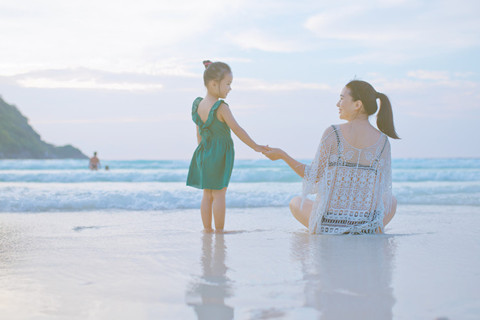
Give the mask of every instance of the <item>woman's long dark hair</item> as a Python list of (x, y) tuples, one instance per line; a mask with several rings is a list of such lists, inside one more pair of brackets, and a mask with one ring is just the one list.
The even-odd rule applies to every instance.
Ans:
[(397, 134), (394, 127), (393, 116), (391, 104), (388, 98), (385, 94), (377, 92), (368, 82), (357, 80), (351, 80), (346, 86), (350, 91), (353, 101), (361, 101), (365, 110), (368, 115), (374, 115), (378, 108), (376, 99), (380, 99), (380, 109), (377, 115), (377, 128), (388, 136), (395, 139), (400, 139)]

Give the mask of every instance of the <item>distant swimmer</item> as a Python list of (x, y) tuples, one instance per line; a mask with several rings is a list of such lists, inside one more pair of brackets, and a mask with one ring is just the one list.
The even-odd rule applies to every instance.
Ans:
[(97, 152), (94, 152), (94, 154), (92, 158), (90, 158), (89, 166), (90, 170), (98, 170), (100, 166), (100, 161), (97, 156)]

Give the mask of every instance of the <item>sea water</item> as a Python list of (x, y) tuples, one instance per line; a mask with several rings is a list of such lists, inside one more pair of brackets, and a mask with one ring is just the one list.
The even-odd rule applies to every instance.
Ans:
[[(167, 210), (199, 208), (203, 191), (185, 186), (189, 163), (185, 160), (146, 160), (124, 161), (118, 160), (102, 161), (102, 167), (97, 171), (90, 171), (86, 160), (0, 160), (0, 212), (53, 212), (114, 210), (137, 211)], [(392, 164), (393, 191), (400, 204), (431, 205), (461, 205), (480, 206), (480, 159), (393, 159)], [(236, 160), (227, 195), (227, 207), (234, 208), (280, 207), (287, 206), (291, 198), (301, 192), (301, 179), (284, 162), (263, 160)]]

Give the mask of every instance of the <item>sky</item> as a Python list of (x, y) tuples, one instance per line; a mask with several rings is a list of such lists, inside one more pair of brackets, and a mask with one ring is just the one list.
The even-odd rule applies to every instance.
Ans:
[[(209, 1), (187, 0), (83, 1), (69, 0), (0, 0), (0, 95), (8, 103), (16, 105), (46, 142), (58, 145), (73, 144), (89, 156), (96, 150), (102, 159), (190, 159), (196, 146), (195, 127), (191, 119), (191, 105), (196, 97), (205, 95), (202, 60), (227, 62), (233, 71), (232, 91), (226, 99), (236, 119), (257, 143), (283, 148), (295, 158), (308, 159), (313, 157), (323, 132), (328, 125), (341, 123), (336, 105), (342, 87), (352, 79), (366, 80), (391, 99), (397, 133), (403, 139), (391, 141), (393, 158), (480, 157), (480, 49), (480, 3), (476, 0), (440, 1), (412, 0), (325, 1), (317, 0), (217, 0)], [(262, 157), (235, 138), (236, 158), (255, 159)]]

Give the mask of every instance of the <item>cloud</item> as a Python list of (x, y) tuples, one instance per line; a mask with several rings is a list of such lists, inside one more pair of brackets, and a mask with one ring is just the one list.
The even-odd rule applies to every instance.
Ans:
[(403, 63), (411, 59), (412, 55), (408, 52), (404, 51), (394, 51), (394, 50), (387, 52), (380, 50), (369, 50), (365, 53), (358, 53), (354, 52), (350, 53), (346, 56), (341, 57), (337, 57), (330, 59), (331, 62), (343, 64), (348, 63), (364, 64), (365, 63), (374, 63), (375, 65), (383, 63), (384, 64), (396, 64)]
[(163, 84), (150, 84), (134, 83), (122, 82), (116, 83), (112, 82), (110, 83), (100, 82), (95, 79), (73, 79), (66, 81), (44, 78), (30, 78), (26, 77), (17, 81), (20, 86), (27, 88), (38, 88), (59, 89), (63, 89), (67, 88), (72, 89), (93, 89), (112, 90), (135, 91), (155, 91), (163, 88)]
[(421, 70), (419, 71), (411, 71), (407, 73), (416, 75), (415, 77), (411, 76), (408, 78), (387, 78), (383, 76), (379, 76), (371, 80), (371, 83), (375, 83), (385, 91), (395, 91), (415, 93), (419, 93), (423, 90), (430, 89), (440, 92), (446, 89), (455, 89), (462, 88), (463, 93), (470, 92), (474, 89), (480, 89), (480, 83), (457, 78), (452, 78), (447, 72), (441, 71), (427, 71)]
[[(28, 88), (65, 89), (87, 89), (143, 92), (160, 90), (167, 91), (190, 91), (198, 88), (201, 81), (201, 74), (195, 74), (194, 77), (188, 73), (178, 72), (157, 74), (137, 73), (121, 73), (83, 68), (77, 68), (73, 69), (62, 69), (42, 70), (20, 74), (8, 77), (2, 77), (2, 82), (11, 84), (15, 84), (21, 87)], [(331, 91), (332, 87), (329, 84), (321, 83), (294, 81), (268, 81), (260, 79), (239, 77), (235, 79), (233, 86), (234, 90), (243, 91), (255, 91), (272, 92), (291, 91), (314, 90)]]
[(445, 81), (450, 79), (448, 72), (444, 71), (433, 71), (421, 70), (418, 70), (414, 71), (410, 71), (406, 74), (410, 77), (425, 80), (438, 80)]
[(327, 91), (332, 90), (331, 86), (326, 84), (318, 83), (305, 83), (296, 81), (290, 82), (282, 82), (280, 83), (270, 82), (258, 79), (244, 78), (239, 78), (235, 80), (234, 86), (234, 90), (245, 91), (265, 91), (269, 92), (282, 91), (289, 91), (312, 90), (323, 90)]
[(244, 49), (252, 49), (269, 52), (284, 53), (299, 52), (305, 50), (305, 45), (297, 41), (285, 38), (278, 37), (273, 34), (269, 34), (259, 29), (243, 31), (236, 33), (231, 33), (227, 34), (228, 41)]
[(468, 72), (456, 72), (454, 73), (455, 77), (464, 78), (468, 78), (476, 75), (476, 73), (470, 71)]
[(140, 124), (151, 123), (161, 123), (175, 121), (180, 121), (185, 119), (185, 114), (181, 113), (174, 113), (170, 114), (164, 114), (160, 117), (122, 117), (94, 118), (72, 119), (62, 119), (38, 118), (34, 121), (36, 125), (42, 125), (65, 124), (81, 125), (88, 124), (129, 124), (136, 123)]
[(464, 121), (467, 114), (471, 118), (479, 117), (480, 104), (479, 103), (480, 82), (466, 80), (446, 71), (438, 71), (417, 70), (408, 72), (409, 77), (387, 77), (380, 75), (370, 74), (369, 82), (374, 85), (375, 89), (386, 94), (391, 99), (394, 113), (414, 118), (437, 119), (447, 119)]
[(20, 2), (0, 3), (0, 27), (2, 39), (0, 46), (0, 74), (8, 75), (35, 70), (53, 68), (69, 68), (82, 66), (95, 69), (118, 70), (141, 68), (146, 69), (169, 56), (186, 56), (170, 54), (190, 40), (206, 34), (217, 22), (224, 13), (236, 5), (219, 0), (204, 2), (189, 0), (168, 1), (164, 0), (142, 0), (117, 2), (112, 0), (98, 1), (87, 0), (83, 1), (74, 1), (48, 0), (40, 2), (27, 0)]
[(364, 6), (353, 5), (342, 8), (342, 10), (338, 10), (338, 8), (327, 10), (323, 12), (309, 17), (304, 23), (304, 27), (312, 32), (321, 38), (327, 39), (362, 40), (369, 37), (367, 34), (358, 33), (354, 30), (349, 30), (346, 28), (338, 28), (343, 24), (349, 24), (351, 19), (361, 16), (366, 10)]
[(14, 83), (22, 87), (29, 88), (64, 89), (84, 89), (107, 90), (132, 91), (138, 92), (163, 90), (164, 86), (163, 81), (167, 77), (155, 75), (127, 73), (115, 73), (97, 70), (83, 68), (65, 69), (42, 70), (20, 74), (9, 77), (3, 77)]
[(372, 1), (359, 5), (352, 1), (350, 5), (346, 4), (341, 7), (337, 6), (325, 9), (307, 18), (304, 23), (304, 27), (319, 39), (331, 41), (341, 41), (347, 48), (357, 46), (357, 53), (359, 46), (368, 52), (348, 56), (358, 56), (367, 55), (367, 58), (377, 56), (382, 60), (393, 60), (388, 56), (395, 54), (405, 57), (430, 56), (433, 50), (455, 50), (480, 46), (480, 22), (476, 13), (480, 8), (477, 1), (462, 1), (461, 5), (455, 2), (439, 1), (433, 8), (428, 1), (384, 1)]
[(378, 0), (378, 4), (385, 6), (395, 6), (402, 5), (410, 3), (415, 2), (415, 0)]

